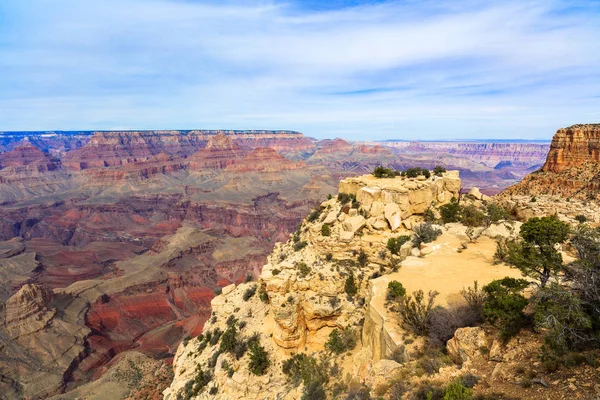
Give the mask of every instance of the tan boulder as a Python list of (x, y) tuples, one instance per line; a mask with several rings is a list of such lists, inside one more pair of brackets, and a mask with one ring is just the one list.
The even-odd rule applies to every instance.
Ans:
[(357, 195), (357, 201), (361, 203), (361, 204), (366, 210), (370, 211), (373, 203), (380, 200), (381, 196), (381, 189), (377, 187), (365, 187), (358, 190)]
[(354, 234), (365, 226), (366, 222), (366, 220), (363, 216), (359, 215), (355, 215), (345, 220), (342, 225), (344, 231), (353, 233)]
[(324, 224), (330, 224), (334, 223), (337, 219), (337, 210), (336, 212), (335, 210), (328, 213), (323, 221)]
[(352, 241), (354, 237), (354, 233), (353, 232), (345, 231), (341, 231), (339, 235), (339, 241), (344, 243), (348, 243)]
[(384, 215), (389, 224), (392, 231), (394, 231), (399, 228), (402, 220), (401, 217), (401, 211), (399, 205), (395, 203), (387, 203), (384, 208)]
[(369, 214), (374, 217), (382, 216), (384, 213), (384, 205), (385, 204), (380, 201), (374, 201), (371, 206), (370, 211), (369, 209)]
[(477, 200), (481, 200), (483, 199), (483, 195), (477, 187), (472, 187), (474, 188), (471, 188), (467, 195), (468, 196)]
[(454, 362), (461, 364), (467, 361), (471, 358), (480, 353), (480, 349), (487, 346), (487, 339), (485, 333), (481, 327), (466, 327), (457, 329), (452, 339), (449, 340), (446, 345), (447, 352)]

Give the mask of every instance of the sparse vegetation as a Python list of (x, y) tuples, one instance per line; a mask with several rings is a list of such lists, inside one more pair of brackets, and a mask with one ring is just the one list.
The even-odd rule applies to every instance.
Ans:
[(331, 232), (329, 224), (323, 224), (321, 228), (321, 235), (326, 237), (330, 236)]
[(442, 167), (444, 166), (439, 166), (434, 167), (433, 172), (434, 175), (438, 176), (442, 176), (443, 174), (443, 173), (447, 172), (446, 168)]
[(256, 375), (260, 376), (265, 374), (270, 365), (268, 354), (258, 341), (251, 341), (251, 344), (249, 344), (250, 354), (250, 359), (249, 368), (250, 372)]
[(414, 229), (415, 234), (413, 238), (413, 244), (418, 247), (422, 243), (428, 243), (432, 242), (436, 240), (438, 236), (442, 234), (441, 230), (435, 227), (430, 223), (422, 223), (424, 224), (417, 225)]
[(359, 252), (357, 260), (359, 265), (362, 267), (366, 266), (368, 262), (368, 256), (364, 250), (362, 248)]
[(393, 301), (398, 300), (406, 295), (406, 290), (400, 282), (396, 281), (392, 281), (388, 283), (388, 285), (386, 299), (388, 301)]
[(439, 209), (442, 220), (444, 224), (449, 223), (458, 222), (460, 217), (461, 206), (459, 205), (458, 200), (453, 196), (449, 203), (442, 205)]
[(404, 296), (400, 299), (399, 306), (399, 310), (404, 327), (416, 335), (425, 336), (428, 334), (430, 320), (435, 299), (439, 293), (435, 291), (430, 291), (428, 294), (428, 298), (426, 301), (423, 290), (419, 290), (410, 295)]
[(307, 276), (311, 271), (311, 268), (304, 262), (300, 262), (296, 265), (297, 267), (299, 272), (299, 276), (303, 278)]
[(305, 241), (299, 241), (295, 243), (293, 248), (294, 248), (295, 251), (298, 251), (306, 247), (309, 244)]
[(412, 167), (402, 171), (401, 175), (410, 178), (415, 178), (419, 176), (420, 175), (424, 176), (426, 178), (430, 178), (431, 174), (429, 170), (425, 168), (417, 167)]
[(328, 341), (325, 344), (325, 349), (331, 352), (336, 354), (340, 354), (355, 348), (357, 339), (355, 330), (350, 327), (346, 327), (340, 331), (336, 328), (330, 333)]
[(344, 288), (345, 292), (348, 296), (353, 296), (357, 294), (358, 289), (356, 285), (355, 279), (353, 274), (351, 273), (346, 279)]
[(372, 174), (377, 178), (392, 178), (400, 175), (400, 172), (392, 169), (381, 166), (376, 166)]
[(575, 220), (581, 224), (587, 222), (587, 217), (586, 217), (583, 215), (580, 214), (575, 216)]
[(393, 254), (396, 255), (399, 253), (402, 246), (403, 245), (411, 239), (409, 235), (404, 235), (397, 237), (388, 239), (387, 245), (387, 249)]
[(255, 284), (247, 289), (246, 290), (243, 295), (243, 300), (246, 301), (247, 301), (255, 295), (257, 288), (257, 287)]

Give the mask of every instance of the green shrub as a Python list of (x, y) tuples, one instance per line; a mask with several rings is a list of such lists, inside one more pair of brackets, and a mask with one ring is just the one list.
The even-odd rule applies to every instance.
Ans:
[(268, 358), (268, 354), (265, 350), (258, 342), (254, 342), (249, 346), (250, 350), (250, 359), (249, 368), (250, 372), (256, 375), (260, 376), (265, 374), (267, 370), (270, 365), (270, 362)]
[(305, 386), (312, 382), (328, 382), (329, 378), (327, 369), (328, 365), (325, 359), (318, 360), (311, 356), (302, 353), (293, 355), (282, 363), (282, 370), (294, 386), (295, 386), (302, 382)]
[(436, 228), (430, 223), (424, 223), (419, 225), (414, 228), (415, 235), (413, 239), (414, 246), (418, 246), (422, 243), (429, 243), (435, 241), (439, 235), (443, 234), (440, 229)]
[(265, 291), (261, 289), (259, 292), (259, 296), (260, 300), (264, 303), (269, 303), (269, 299), (268, 295)]
[[(198, 367), (196, 374), (194, 378), (191, 386), (190, 397), (194, 397), (198, 395), (208, 384), (212, 379), (212, 374), (203, 370), (203, 369)], [(186, 387), (188, 386), (186, 383)]]
[(473, 398), (472, 390), (462, 385), (462, 384), (458, 379), (448, 385), (445, 390), (443, 400), (469, 400)]
[(416, 335), (425, 336), (428, 334), (430, 320), (435, 299), (439, 293), (435, 291), (431, 291), (429, 292), (427, 301), (425, 301), (425, 296), (423, 290), (418, 290), (411, 296), (405, 296), (400, 299), (399, 306), (399, 311), (402, 318), (403, 326)]
[(425, 211), (423, 215), (424, 221), (427, 222), (435, 222), (436, 220), (435, 214), (431, 208), (432, 207), (428, 207)]
[(340, 331), (336, 328), (330, 333), (328, 341), (325, 344), (325, 349), (332, 352), (336, 354), (340, 354), (353, 349), (356, 347), (356, 334), (355, 330), (350, 327), (346, 327)]
[(331, 232), (329, 224), (323, 224), (321, 228), (321, 235), (324, 236), (330, 236)]
[(326, 261), (332, 261), (333, 259), (333, 254), (331, 253), (327, 253), (325, 257)]
[(422, 175), (426, 178), (430, 178), (431, 175), (429, 170), (424, 168), (416, 167), (412, 167), (414, 168), (409, 168), (401, 173), (402, 176), (405, 176), (409, 178), (415, 178), (420, 175)]
[(294, 244), (294, 250), (297, 251), (298, 251), (306, 247), (309, 244), (305, 241), (299, 241)]
[(223, 333), (219, 328), (215, 328), (209, 341), (210, 345), (214, 346), (215, 345), (216, 345), (221, 337), (222, 333)]
[(468, 227), (478, 227), (486, 225), (486, 219), (484, 213), (482, 212), (473, 205), (469, 205), (469, 206), (462, 208), (461, 215), (460, 219), (461, 219), (462, 224)]
[(474, 286), (472, 287), (463, 288), (460, 293), (465, 300), (469, 308), (483, 319), (484, 315), (484, 306), (486, 295), (478, 286), (478, 282), (474, 280)]
[(273, 276), (279, 275), (281, 272), (281, 270), (276, 268), (271, 271)]
[(374, 170), (372, 174), (377, 178), (392, 178), (400, 175), (400, 172), (392, 169), (381, 166), (377, 166)]
[(484, 317), (486, 321), (500, 328), (500, 336), (505, 341), (517, 334), (526, 322), (523, 310), (527, 304), (527, 300), (520, 294), (524, 289), (529, 286), (529, 282), (523, 279), (516, 279), (507, 277), (502, 279), (493, 281), (483, 287), (486, 297), (484, 305)]
[(237, 330), (234, 324), (233, 326), (228, 327), (226, 331), (222, 334), (219, 350), (221, 352), (233, 352), (237, 343)]
[(449, 223), (458, 222), (460, 217), (461, 207), (458, 202), (458, 201), (454, 196), (449, 203), (442, 205), (439, 209), (442, 220), (444, 224)]
[(253, 275), (249, 273), (250, 274), (247, 274), (244, 280), (244, 283), (248, 283), (253, 281), (254, 279)]
[(344, 289), (347, 295), (352, 296), (356, 295), (358, 290), (355, 280), (354, 276), (352, 273), (346, 278)]
[(437, 165), (433, 170), (433, 174), (437, 176), (442, 176), (443, 173), (447, 172), (446, 168), (443, 168), (445, 167)]
[(299, 262), (297, 265), (297, 267), (299, 271), (299, 276), (303, 278), (307, 276), (311, 271), (311, 268), (304, 262)]
[(586, 216), (579, 214), (581, 215), (576, 215), (575, 218), (576, 221), (582, 224), (583, 222), (584, 224), (587, 220), (587, 217), (584, 217)]
[(243, 300), (246, 301), (247, 301), (255, 295), (257, 289), (257, 285), (253, 285), (246, 290), (243, 295)]
[(221, 287), (217, 287), (214, 291), (215, 296), (217, 296), (221, 294), (222, 293), (222, 289)]
[(322, 212), (322, 210), (321, 208), (317, 208), (312, 211), (307, 218), (308, 222), (313, 222), (317, 220), (320, 216)]
[(338, 192), (338, 201), (343, 205), (347, 204), (347, 203), (356, 201), (356, 199), (355, 195), (351, 194), (344, 193), (340, 192), (339, 194)]
[(359, 252), (357, 261), (360, 266), (366, 266), (368, 262), (368, 256), (364, 250), (362, 248)]
[(392, 281), (388, 283), (388, 285), (386, 299), (387, 301), (391, 301), (396, 300), (406, 295), (406, 290), (400, 282), (396, 281)]
[(396, 255), (399, 253), (402, 246), (403, 245), (411, 239), (409, 235), (404, 235), (397, 237), (388, 239), (387, 246), (387, 248), (392, 254)]
[(496, 223), (502, 220), (509, 220), (509, 214), (507, 210), (502, 206), (495, 203), (489, 203), (486, 210), (487, 212), (487, 218), (490, 223)]

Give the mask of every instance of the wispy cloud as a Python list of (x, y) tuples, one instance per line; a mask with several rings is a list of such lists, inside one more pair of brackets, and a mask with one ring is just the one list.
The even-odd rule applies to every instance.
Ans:
[(6, 0), (0, 7), (0, 129), (109, 129), (114, 127), (147, 128), (280, 128), (300, 130), (313, 137), (346, 136), (351, 139), (485, 137), (548, 138), (556, 128), (573, 123), (600, 121), (600, 7), (596, 1), (580, 2), (551, 0), (515, 1), (345, 1), (319, 2), (152, 0)]

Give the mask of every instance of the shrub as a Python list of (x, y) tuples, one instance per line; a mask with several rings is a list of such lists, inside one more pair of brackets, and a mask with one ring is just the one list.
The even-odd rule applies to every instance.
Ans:
[(462, 384), (458, 379), (448, 385), (445, 390), (443, 400), (469, 400), (473, 398), (472, 390), (462, 385)]
[(399, 253), (402, 246), (403, 245), (410, 240), (410, 236), (408, 235), (404, 235), (397, 237), (388, 239), (387, 245), (387, 249), (393, 254), (396, 255)]
[(400, 282), (396, 281), (392, 281), (388, 283), (388, 285), (386, 299), (387, 301), (391, 301), (396, 300), (406, 295), (406, 290)]
[(327, 197), (328, 200), (331, 200), (333, 198), (332, 194), (328, 194)]
[(448, 340), (453, 337), (457, 329), (468, 326), (473, 326), (481, 321), (481, 316), (467, 305), (450, 304), (447, 308), (440, 307), (436, 307), (432, 310), (429, 325), (429, 339), (431, 343), (438, 345), (444, 346)]
[(525, 289), (529, 284), (526, 280), (506, 277), (502, 279), (493, 281), (483, 287), (486, 297), (484, 305), (484, 317), (486, 321), (491, 323), (500, 328), (500, 335), (503, 340), (507, 340), (518, 333), (525, 323), (525, 317), (523, 313), (523, 309), (527, 304), (527, 300), (521, 295), (521, 291)]
[(329, 379), (327, 368), (327, 362), (323, 359), (319, 361), (313, 357), (302, 353), (293, 355), (282, 363), (282, 372), (286, 375), (293, 385), (298, 385), (301, 381), (304, 385), (308, 385), (311, 382), (319, 382), (326, 383)]
[(294, 250), (297, 251), (298, 251), (306, 247), (309, 244), (305, 241), (299, 241), (294, 244)]
[(221, 294), (222, 293), (222, 289), (221, 287), (217, 287), (214, 291), (215, 296), (217, 296)]
[(333, 259), (333, 254), (331, 253), (327, 253), (325, 257), (326, 261), (332, 261)]
[(406, 170), (402, 172), (402, 176), (405, 176), (409, 178), (415, 178), (420, 175), (422, 175), (426, 178), (430, 178), (431, 175), (429, 170), (424, 168), (416, 167), (412, 167), (414, 168), (409, 168)]
[(487, 206), (487, 218), (490, 223), (496, 223), (501, 220), (505, 220), (509, 219), (509, 215), (506, 209), (500, 205), (493, 203), (489, 203)]
[(474, 286), (472, 287), (463, 288), (460, 293), (467, 303), (468, 306), (478, 315), (483, 319), (484, 313), (485, 293), (479, 289), (477, 281), (474, 281)]
[(234, 350), (233, 348), (233, 353), (238, 360), (242, 358), (245, 354), (247, 350), (247, 345), (246, 341), (242, 340), (238, 340), (235, 345)]
[(321, 232), (322, 236), (330, 236), (331, 232), (329, 224), (323, 224), (321, 228)]
[(235, 325), (231, 325), (223, 334), (221, 338), (221, 341), (219, 349), (220, 352), (233, 352), (237, 343), (237, 331)]
[(429, 208), (426, 209), (423, 215), (424, 221), (427, 222), (435, 222), (436, 220), (435, 214), (434, 213), (430, 206)]
[(442, 176), (443, 173), (447, 172), (446, 168), (442, 167), (444, 166), (439, 166), (434, 167), (433, 172), (434, 175), (438, 176)]
[(304, 262), (300, 262), (296, 264), (296, 266), (299, 271), (299, 276), (303, 278), (307, 276), (311, 271), (311, 268)]
[(537, 200), (535, 196), (533, 196), (530, 198), (530, 202), (536, 202)]
[(368, 261), (368, 256), (364, 250), (362, 249), (361, 249), (358, 255), (358, 259), (357, 260), (359, 265), (364, 267), (365, 266), (367, 265)]
[(216, 345), (221, 337), (221, 336), (223, 332), (218, 328), (214, 328), (216, 329), (212, 332), (212, 336), (209, 341), (210, 345), (214, 346), (215, 345)]
[(478, 209), (473, 205), (469, 205), (469, 206), (462, 208), (461, 217), (461, 221), (465, 226), (470, 227), (477, 227), (484, 226), (486, 222), (485, 214)]
[(584, 217), (586, 216), (580, 214), (575, 216), (575, 220), (581, 224), (586, 222), (587, 221), (587, 217)]
[(460, 217), (461, 206), (459, 205), (458, 201), (454, 196), (449, 203), (442, 205), (439, 209), (442, 220), (444, 224), (447, 223), (458, 222)]
[(338, 195), (338, 200), (342, 205), (347, 204), (347, 203), (356, 201), (356, 199), (355, 195), (351, 194), (344, 193), (340, 192)]
[(422, 243), (428, 243), (432, 242), (437, 239), (438, 236), (442, 233), (440, 229), (436, 228), (430, 223), (425, 223), (419, 225), (414, 228), (415, 236), (413, 239), (413, 243), (418, 246)]
[(330, 333), (328, 341), (325, 344), (325, 349), (332, 352), (336, 354), (340, 354), (353, 349), (356, 347), (356, 332), (350, 327), (346, 327), (340, 331), (336, 328)]
[(281, 270), (276, 268), (271, 271), (273, 276), (279, 275), (281, 272)]
[(326, 400), (326, 394), (322, 382), (316, 381), (311, 381), (305, 386), (303, 390), (303, 394), (300, 400)]
[(536, 327), (546, 329), (545, 340), (548, 349), (559, 355), (563, 354), (570, 349), (574, 349), (590, 340), (593, 335), (590, 331), (592, 327), (592, 321), (585, 311), (581, 299), (574, 293), (556, 283), (553, 283), (541, 289), (536, 294), (534, 302), (534, 320)]
[(392, 169), (381, 166), (376, 166), (372, 174), (377, 178), (392, 178), (400, 175), (400, 172)]
[(313, 222), (317, 220), (320, 216), (322, 212), (322, 210), (321, 208), (317, 208), (312, 211), (307, 218), (308, 222)]
[(265, 291), (261, 289), (259, 292), (259, 296), (260, 300), (264, 303), (269, 303), (269, 299), (268, 295)]
[(253, 275), (249, 273), (250, 274), (247, 274), (245, 278), (244, 283), (248, 283), (254, 280), (254, 279)]
[(399, 311), (405, 328), (417, 335), (424, 336), (428, 334), (429, 325), (434, 302), (439, 293), (435, 291), (430, 291), (428, 295), (428, 300), (423, 299), (425, 296), (423, 290), (418, 290), (411, 295), (402, 297), (399, 303)]
[(347, 295), (352, 296), (356, 295), (358, 289), (356, 285), (354, 276), (352, 273), (346, 278), (344, 289)]
[(218, 392), (218, 388), (215, 386), (214, 386), (209, 390), (209, 394), (212, 395), (216, 395)]
[(267, 370), (270, 365), (270, 362), (268, 358), (268, 354), (262, 346), (258, 342), (253, 342), (250, 346), (250, 359), (249, 368), (250, 372), (256, 375), (260, 376), (265, 374)]
[[(210, 372), (205, 372), (202, 368), (198, 368), (191, 387), (191, 397), (197, 396), (208, 384), (212, 380), (212, 376)], [(186, 383), (186, 387), (188, 386)]]
[(246, 290), (243, 295), (243, 300), (246, 301), (247, 301), (255, 295), (257, 289), (257, 285), (253, 285)]

